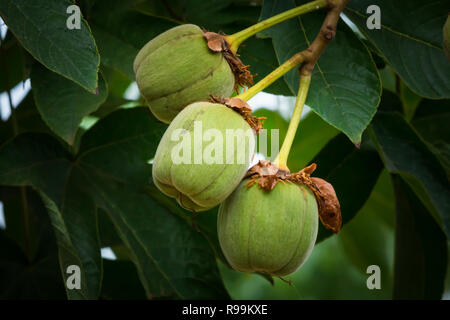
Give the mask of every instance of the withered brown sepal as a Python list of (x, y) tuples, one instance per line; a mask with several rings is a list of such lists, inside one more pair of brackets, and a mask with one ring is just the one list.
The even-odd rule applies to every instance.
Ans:
[(257, 164), (250, 168), (245, 177), (250, 179), (247, 182), (247, 188), (257, 184), (261, 188), (267, 191), (271, 191), (275, 187), (278, 182), (294, 183), (298, 185), (305, 185), (314, 193), (318, 206), (320, 219), (325, 228), (329, 229), (336, 233), (340, 231), (342, 220), (340, 205), (334, 189), (332, 185), (321, 178), (311, 177), (316, 168), (315, 162), (296, 173), (291, 174), (288, 170), (284, 170), (279, 168), (274, 164), (266, 160), (260, 160)]
[(237, 54), (233, 54), (227, 41), (224, 35), (214, 32), (210, 32), (203, 30), (206, 41), (209, 49), (214, 52), (222, 52), (223, 56), (227, 61), (235, 77), (235, 91), (238, 92), (240, 86), (244, 87), (244, 86), (253, 84), (253, 76), (250, 71), (248, 66), (244, 65), (240, 59), (239, 59)]
[(252, 116), (252, 110), (248, 103), (243, 100), (239, 98), (224, 98), (211, 96), (210, 101), (214, 103), (219, 103), (224, 105), (238, 113), (239, 113), (255, 132), (258, 135), (263, 128), (264, 119), (267, 117), (258, 117)]
[(342, 218), (340, 206), (336, 193), (332, 185), (328, 182), (320, 178), (312, 177), (311, 179), (313, 182), (323, 195), (321, 208), (320, 209), (320, 218), (322, 223), (327, 229), (331, 229), (335, 233), (339, 233), (342, 223)]

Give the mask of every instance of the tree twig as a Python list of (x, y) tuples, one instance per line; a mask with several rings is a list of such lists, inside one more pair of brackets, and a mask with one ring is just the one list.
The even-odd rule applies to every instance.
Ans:
[(339, 19), (341, 13), (349, 2), (349, 0), (327, 0), (328, 4), (328, 12), (326, 16), (319, 32), (315, 39), (307, 49), (301, 52), (304, 58), (304, 62), (300, 68), (300, 72), (302, 76), (310, 76), (318, 59), (326, 47), (334, 38), (336, 34), (337, 26)]

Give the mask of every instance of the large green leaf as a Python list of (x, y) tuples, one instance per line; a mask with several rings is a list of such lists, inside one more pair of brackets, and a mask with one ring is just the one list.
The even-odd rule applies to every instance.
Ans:
[(401, 175), (424, 203), (428, 209), (448, 236), (450, 236), (450, 185), (444, 169), (435, 154), (429, 149), (427, 145), (414, 130), (400, 115), (393, 113), (380, 112), (375, 118), (371, 127), (371, 134), (387, 169), (392, 173)]
[(77, 185), (74, 181), (84, 185), (83, 181), (78, 180), (77, 169), (73, 167), (69, 160), (69, 156), (61, 147), (59, 143), (44, 134), (32, 134), (26, 133), (19, 136), (3, 147), (0, 151), (0, 184), (19, 186), (32, 186), (38, 190), (48, 210), (52, 224), (54, 228), (58, 245), (61, 271), (65, 280), (69, 276), (66, 272), (67, 266), (76, 265), (80, 267), (81, 275), (81, 286), (80, 290), (75, 289), (71, 290), (67, 289), (68, 297), (74, 299), (84, 298), (89, 299), (96, 298), (99, 294), (102, 269), (100, 255), (95, 208), (85, 193), (85, 189)]
[[(80, 265), (82, 272), (82, 290), (75, 295), (74, 290), (68, 290), (69, 298), (97, 298), (99, 293), (102, 266), (98, 236), (96, 207), (100, 207), (107, 213), (123, 243), (127, 246), (147, 295), (151, 298), (228, 298), (218, 272), (215, 255), (210, 243), (202, 234), (195, 231), (186, 220), (173, 213), (164, 201), (160, 201), (158, 190), (150, 197), (146, 191), (151, 178), (151, 165), (147, 163), (154, 155), (156, 148), (166, 126), (155, 119), (147, 108), (117, 110), (99, 121), (82, 138), (80, 151), (74, 160), (56, 140), (47, 135), (20, 135), (0, 149), (0, 184), (15, 185), (33, 185), (40, 193), (48, 209), (56, 234), (59, 247), (61, 266), (64, 275), (67, 264)], [(21, 161), (14, 160), (20, 153)]]
[(135, 263), (142, 283), (149, 297), (159, 297), (183, 299), (191, 298), (227, 298), (226, 292), (219, 277), (214, 254), (202, 235), (191, 228), (182, 220), (168, 213), (166, 209), (144, 193), (133, 192), (115, 181), (105, 177), (93, 169), (85, 168), (85, 176), (93, 191), (98, 193), (98, 202), (109, 214), (122, 240), (132, 253), (131, 259)]
[(68, 29), (66, 23), (69, 16), (66, 11), (69, 6), (73, 5), (73, 1), (67, 0), (28, 1), (24, 0), (1, 0), (0, 5), (0, 14), (5, 22), (25, 48), (39, 61), (51, 70), (77, 83), (91, 92), (95, 92), (97, 85), (97, 73), (100, 61), (96, 45), (86, 21), (81, 18), (80, 29)]
[[(336, 37), (329, 45), (319, 59), (313, 72), (311, 86), (306, 103), (326, 121), (343, 132), (355, 143), (359, 143), (363, 132), (375, 114), (380, 98), (381, 85), (375, 64), (368, 50), (364, 45), (350, 29), (340, 22), (338, 28)], [(286, 21), (265, 31), (273, 40), (275, 51), (280, 62), (284, 62), (297, 52), (307, 49), (318, 33), (325, 15), (323, 12), (317, 12)], [(267, 18), (281, 12), (292, 8), (295, 4), (293, 0), (266, 0), (263, 7), (261, 19)], [(298, 92), (299, 76), (298, 70), (292, 70), (284, 76), (292, 92)]]
[(393, 299), (440, 299), (443, 293), (448, 259), (447, 254), (447, 240), (444, 234), (436, 222), (428, 213), (425, 207), (406, 183), (398, 176), (394, 176), (394, 181), (396, 200), (396, 227), (395, 264), (394, 284)]
[(93, 25), (92, 28), (101, 56), (101, 60), (102, 64), (112, 67), (126, 75), (130, 79), (134, 79), (135, 77), (133, 70), (133, 65), (134, 59), (140, 50), (136, 48), (113, 35), (97, 26)]
[[(450, 9), (450, 2), (446, 0), (432, 0), (428, 1), (416, 0), (402, 1), (380, 0), (351, 0), (345, 12), (359, 28), (359, 29), (373, 44), (411, 89), (423, 96), (435, 99), (444, 98), (450, 98), (450, 64), (443, 52), (442, 45), (442, 30), (445, 20)], [(378, 5), (381, 11), (381, 29), (369, 30), (366, 25), (367, 17), (366, 8), (371, 5)]]
[[(317, 164), (317, 168), (313, 175), (324, 179), (332, 184), (335, 190), (341, 206), (343, 225), (350, 221), (359, 211), (369, 197), (377, 181), (383, 167), (383, 165), (377, 153), (371, 146), (368, 141), (362, 144), (360, 149), (357, 149), (342, 133), (331, 140), (312, 161)], [(320, 241), (331, 235), (331, 231), (324, 228), (320, 225), (318, 237), (317, 241)]]
[(97, 124), (85, 135), (78, 158), (78, 162), (97, 202), (108, 213), (122, 240), (129, 249), (148, 297), (195, 298), (227, 298), (219, 277), (214, 254), (209, 244), (200, 233), (195, 232), (184, 220), (172, 214), (170, 208), (159, 200), (159, 192), (154, 190), (150, 198), (143, 188), (149, 185), (151, 177), (151, 166), (147, 163), (153, 156), (165, 126), (152, 117), (147, 108), (137, 108), (129, 110), (119, 110)]
[(83, 117), (98, 109), (100, 105), (104, 102), (107, 96), (107, 87), (105, 82), (101, 76), (99, 82), (98, 92), (94, 94), (88, 92), (76, 84), (37, 64), (32, 69), (31, 77), (33, 92), (37, 107), (43, 119), (54, 132), (68, 143), (74, 145), (76, 135)]

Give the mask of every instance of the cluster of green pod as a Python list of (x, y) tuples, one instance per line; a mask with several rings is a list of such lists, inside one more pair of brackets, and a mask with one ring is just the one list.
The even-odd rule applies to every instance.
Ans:
[[(153, 163), (152, 176), (155, 184), (161, 192), (175, 199), (183, 208), (196, 212), (208, 210), (220, 204), (218, 223), (219, 242), (226, 258), (232, 267), (242, 272), (261, 272), (278, 276), (287, 275), (297, 270), (310, 254), (316, 239), (318, 224), (318, 210), (314, 194), (306, 187), (290, 183), (285, 184), (279, 183), (270, 193), (257, 187), (247, 188), (244, 179), (254, 155), (256, 142), (255, 132), (242, 114), (221, 103), (208, 102), (211, 96), (227, 98), (231, 96), (236, 79), (229, 62), (222, 53), (210, 50), (202, 29), (194, 25), (183, 25), (169, 30), (148, 42), (139, 52), (134, 62), (137, 84), (151, 111), (161, 121), (169, 124), (158, 146)], [(242, 137), (232, 142), (232, 153), (224, 152), (221, 163), (209, 163), (203, 159), (197, 161), (195, 157), (210, 153), (208, 143), (198, 144), (198, 139), (205, 139), (203, 133), (211, 129), (226, 137), (229, 129), (242, 133)], [(218, 145), (225, 151), (228, 147), (229, 141), (223, 139)], [(238, 154), (244, 149), (244, 161), (237, 161)], [(196, 135), (197, 124), (201, 125), (201, 136)]]

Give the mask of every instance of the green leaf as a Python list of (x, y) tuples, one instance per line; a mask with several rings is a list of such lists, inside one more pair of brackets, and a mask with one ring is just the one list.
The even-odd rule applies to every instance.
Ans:
[(160, 204), (164, 206), (169, 212), (180, 217), (190, 224), (195, 230), (200, 232), (209, 243), (217, 258), (221, 260), (221, 262), (231, 268), (222, 251), (218, 240), (217, 229), (217, 220), (218, 206), (215, 207), (198, 215), (192, 214), (192, 212), (184, 209), (173, 199), (160, 192), (153, 182), (145, 188), (145, 192)]
[(393, 299), (441, 299), (444, 289), (444, 283), (448, 259), (447, 254), (447, 239), (441, 229), (433, 218), (428, 214), (427, 210), (408, 185), (400, 177), (396, 175), (394, 181), (396, 200), (396, 227), (395, 267)]
[(107, 247), (113, 247), (122, 246), (123, 244), (114, 227), (114, 226), (108, 216), (107, 212), (106, 212), (100, 208), (97, 210), (98, 218), (99, 234), (101, 246), (102, 248)]
[(28, 261), (26, 256), (22, 252), (18, 245), (5, 235), (4, 231), (0, 229), (0, 282), (2, 285), (0, 288), (0, 299), (5, 300), (35, 300), (39, 299), (46, 300), (55, 300), (64, 299), (65, 296), (62, 279), (58, 270), (58, 262), (56, 250), (49, 250), (56, 248), (52, 233), (41, 246), (41, 251), (34, 260)]
[[(378, 265), (382, 271), (381, 284), (381, 290), (391, 292), (392, 288), (392, 280), (394, 256), (394, 233), (395, 211), (395, 201), (392, 183), (388, 172), (383, 170), (369, 198), (353, 220), (348, 223), (338, 235), (338, 238), (342, 245), (343, 250), (353, 264), (363, 275), (367, 277), (366, 271), (368, 266), (373, 265)], [(372, 290), (376, 292), (380, 290)]]
[[(13, 185), (33, 185), (40, 193), (48, 209), (56, 234), (59, 246), (61, 266), (64, 276), (67, 263), (80, 265), (82, 272), (82, 291), (68, 290), (69, 298), (96, 298), (99, 294), (101, 274), (100, 248), (97, 228), (98, 224), (96, 211), (98, 207), (106, 212), (121, 240), (129, 250), (130, 257), (137, 269), (140, 280), (148, 298), (208, 298), (223, 299), (228, 297), (218, 272), (214, 248), (202, 233), (196, 232), (186, 220), (173, 213), (164, 201), (157, 200), (161, 194), (157, 191), (150, 197), (146, 191), (151, 184), (151, 165), (147, 162), (153, 158), (156, 148), (166, 126), (155, 119), (146, 107), (119, 110), (110, 114), (96, 123), (82, 138), (80, 150), (74, 158), (65, 151), (60, 144), (48, 135), (20, 135), (0, 149), (0, 184)], [(19, 153), (21, 161), (15, 160)]]
[[(103, 77), (108, 85), (108, 90), (109, 94), (108, 99), (110, 99), (113, 94), (114, 98), (121, 99), (126, 102), (129, 102), (123, 98), (126, 91), (132, 82), (132, 79), (131, 79), (121, 72), (109, 67), (102, 65), (101, 72)], [(134, 81), (134, 75), (133, 78)]]
[(383, 69), (379, 70), (382, 83), (383, 89), (388, 90), (393, 93), (396, 93), (396, 75), (393, 69), (388, 65), (386, 65)]
[(157, 200), (159, 193), (150, 197), (144, 191), (144, 187), (148, 187), (151, 177), (151, 166), (147, 163), (154, 155), (158, 142), (166, 126), (151, 116), (147, 108), (136, 108), (115, 112), (96, 124), (84, 137), (78, 160), (87, 183), (99, 206), (107, 212), (124, 244), (129, 248), (142, 283), (149, 297), (183, 298), (226, 298), (227, 294), (219, 277), (214, 254), (208, 242), (182, 219), (172, 214), (164, 204)]
[[(380, 99), (381, 85), (378, 73), (374, 62), (368, 50), (364, 45), (350, 29), (340, 22), (338, 26), (336, 38), (329, 44), (316, 64), (312, 77), (311, 85), (306, 103), (326, 121), (343, 132), (355, 143), (359, 143), (363, 132), (375, 114)], [(280, 63), (284, 62), (297, 52), (307, 49), (318, 33), (325, 15), (322, 11), (305, 15), (300, 18), (288, 20), (265, 31), (272, 38), (276, 54)], [(265, 19), (283, 11), (293, 8), (295, 4), (293, 0), (265, 0), (260, 19)], [(292, 92), (297, 92), (299, 81), (299, 71), (295, 69), (286, 74), (285, 78)]]
[(43, 119), (53, 131), (71, 145), (74, 144), (77, 131), (83, 117), (96, 110), (105, 100), (107, 96), (107, 87), (105, 82), (101, 76), (99, 79), (98, 93), (94, 94), (88, 92), (76, 84), (46, 69), (39, 65), (35, 65), (32, 70), (31, 77), (33, 92), (37, 107)]
[(133, 192), (113, 180), (104, 177), (94, 169), (85, 168), (85, 177), (93, 190), (97, 193), (97, 201), (109, 214), (122, 240), (132, 253), (131, 259), (135, 263), (142, 283), (149, 297), (159, 297), (183, 299), (194, 298), (227, 298), (226, 292), (219, 277), (213, 252), (201, 234), (196, 232), (182, 220), (168, 213), (165, 208), (146, 195)]
[[(254, 75), (254, 83), (256, 83), (279, 66), (279, 64), (272, 43), (271, 39), (259, 39), (254, 37), (245, 41), (245, 42), (239, 49), (240, 58), (245, 65), (249, 65), (251, 73)], [(278, 95), (292, 96), (294, 94), (287, 85), (284, 78), (280, 78), (264, 90), (266, 92)]]
[(40, 62), (49, 69), (79, 84), (88, 91), (95, 92), (97, 85), (97, 73), (100, 59), (87, 22), (81, 18), (80, 29), (68, 29), (66, 22), (70, 15), (66, 13), (67, 8), (74, 3), (69, 0), (48, 0), (44, 2), (39, 2), (23, 0), (3, 0), (0, 4), (0, 14), (5, 22), (25, 48)]
[(412, 122), (413, 126), (424, 140), (429, 143), (432, 150), (439, 158), (446, 171), (450, 179), (450, 132), (448, 129), (448, 123), (450, 123), (450, 112), (448, 108), (450, 101), (448, 100), (430, 100), (424, 99), (420, 104), (417, 110), (417, 112)]
[(403, 111), (405, 115), (406, 120), (409, 121), (413, 118), (415, 112), (422, 98), (416, 94), (402, 81), (400, 83), (400, 96), (402, 103), (403, 107)]
[[(411, 89), (420, 95), (434, 99), (450, 98), (450, 65), (442, 49), (442, 29), (450, 9), (450, 2), (443, 0), (424, 1), (420, 0), (399, 1), (383, 0), (351, 0), (345, 11), (346, 15), (356, 24), (364, 35), (379, 51)], [(381, 29), (369, 30), (366, 26), (367, 16), (366, 10), (369, 5), (376, 5), (380, 7), (381, 13)]]
[(129, 109), (121, 109), (110, 114), (94, 125), (83, 137), (79, 152), (77, 156), (78, 162), (86, 166), (89, 166), (103, 172), (111, 178), (137, 187), (146, 186), (151, 182), (151, 166), (148, 162), (153, 158), (160, 140), (167, 126), (154, 118), (147, 107), (140, 107)]
[(95, 207), (86, 195), (83, 187), (84, 181), (78, 180), (77, 168), (73, 168), (69, 160), (69, 156), (55, 140), (44, 134), (22, 134), (6, 145), (0, 151), (0, 184), (19, 186), (32, 186), (38, 190), (48, 210), (50, 218), (56, 234), (59, 252), (60, 265), (64, 280), (69, 276), (66, 272), (67, 266), (76, 265), (80, 267), (81, 275), (81, 289), (66, 290), (68, 297), (72, 299), (94, 299), (98, 297), (102, 272)]
[(101, 55), (101, 62), (105, 65), (120, 71), (130, 79), (134, 79), (135, 77), (133, 69), (133, 65), (134, 59), (140, 50), (134, 47), (130, 44), (125, 42), (113, 35), (94, 25), (92, 27), (92, 31), (98, 45), (99, 51)]
[(295, 172), (302, 169), (309, 164), (314, 157), (323, 149), (327, 143), (339, 133), (337, 129), (327, 123), (315, 113), (311, 112), (302, 119), (301, 119), (300, 124), (292, 145), (288, 160), (288, 166), (292, 172)]
[[(383, 165), (377, 153), (371, 146), (368, 141), (362, 144), (360, 149), (357, 149), (342, 133), (331, 140), (312, 161), (317, 164), (317, 168), (313, 175), (324, 179), (333, 185), (340, 203), (343, 223), (344, 227), (360, 210), (370, 195), (377, 181), (383, 167)], [(331, 231), (326, 229), (320, 224), (317, 242), (318, 242), (333, 234)]]
[(382, 159), (386, 167), (390, 173), (401, 175), (425, 205), (448, 236), (450, 235), (450, 186), (446, 173), (435, 154), (432, 153), (426, 144), (414, 130), (400, 115), (393, 113), (386, 113), (380, 112), (375, 118), (371, 127), (371, 134)]

